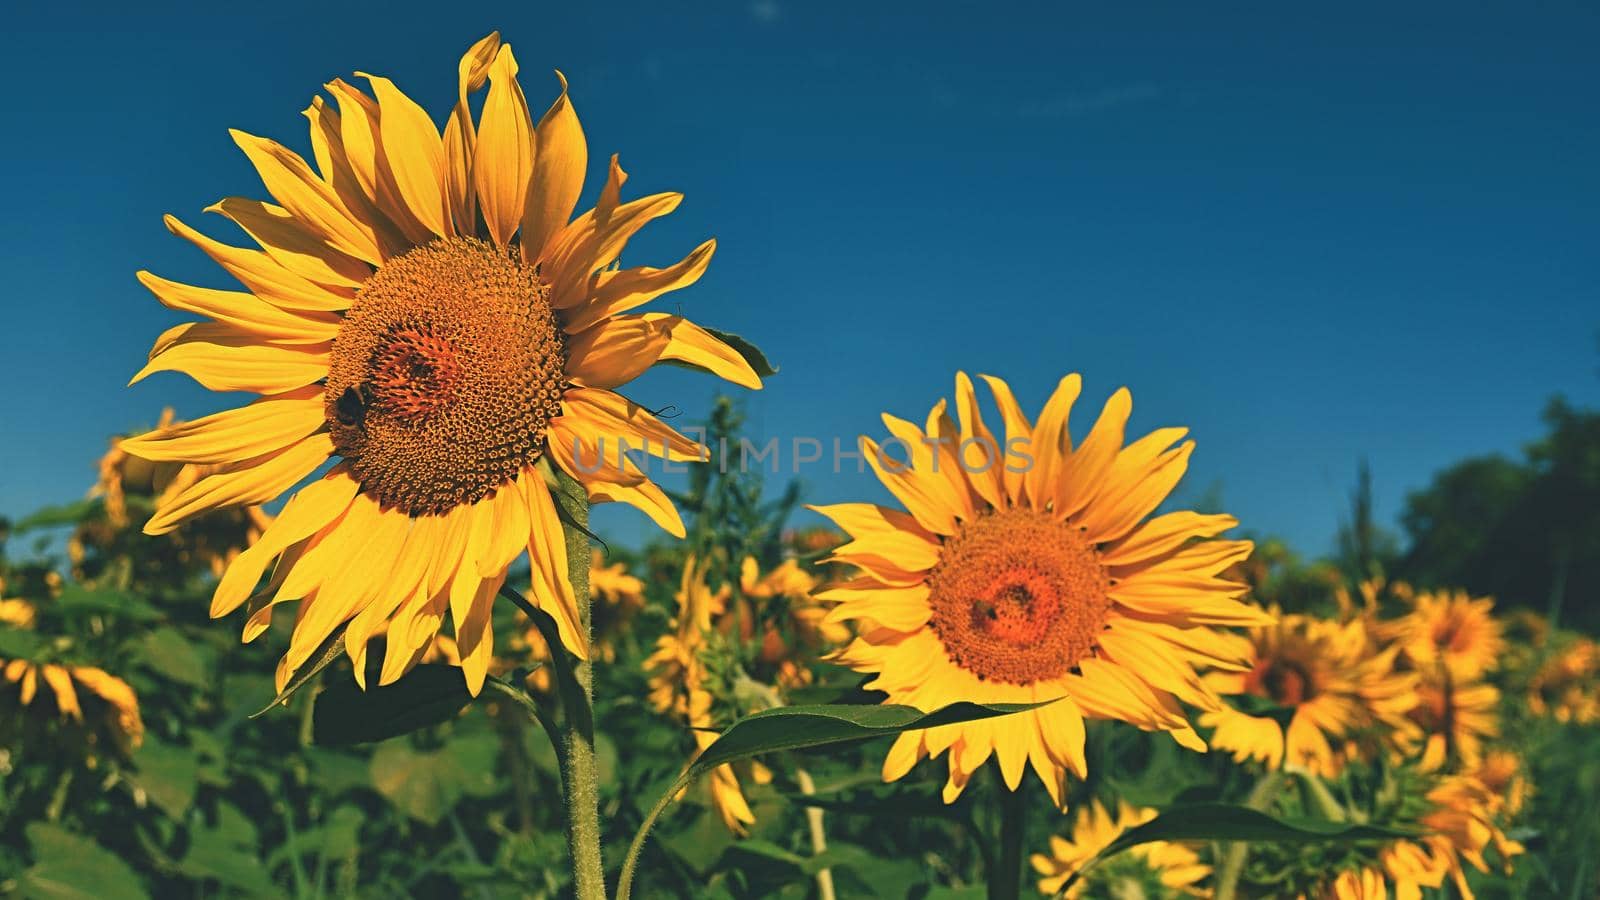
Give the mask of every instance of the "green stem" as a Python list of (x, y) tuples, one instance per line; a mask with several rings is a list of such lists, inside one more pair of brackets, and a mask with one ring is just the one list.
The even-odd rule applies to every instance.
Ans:
[(666, 790), (646, 816), (631, 843), (625, 857), (619, 877), (616, 900), (629, 900), (631, 893), (631, 887), (641, 852), (652, 827), (680, 792), (690, 784), (689, 768)]
[[(1226, 845), (1226, 851), (1218, 870), (1215, 900), (1234, 900), (1237, 894), (1239, 881), (1248, 855), (1249, 842), (1237, 841)], [(1268, 772), (1258, 781), (1245, 801), (1247, 807), (1263, 811), (1269, 806), (1284, 783), (1285, 777), (1283, 772), (1274, 770)]]
[(988, 874), (988, 900), (1016, 900), (1021, 896), (1023, 846), (1025, 837), (1026, 807), (1024, 785), (1018, 785), (1016, 790), (1008, 789), (1001, 779), (998, 784), (1001, 795), (1001, 850), (998, 863)]
[[(562, 759), (569, 817), (569, 845), (573, 856), (575, 893), (578, 900), (606, 900), (599, 816), (599, 784), (592, 709), (593, 673), (590, 661), (572, 658), (562, 651), (559, 641), (550, 644), (551, 657), (557, 661), (558, 670), (568, 669), (566, 704), (568, 730), (566, 751)], [(591, 626), (591, 601), (589, 581), (591, 550), (588, 535), (589, 507), (585, 490), (576, 480), (558, 470), (555, 500), (566, 513), (568, 522), (563, 525), (569, 580), (577, 602), (583, 639), (589, 642)]]
[[(574, 893), (577, 900), (606, 900), (599, 816), (599, 792), (592, 706), (593, 675), (590, 663), (567, 654), (551, 616), (533, 607), (520, 593), (502, 586), (501, 593), (524, 611), (540, 630), (550, 650), (564, 721), (564, 739), (556, 742), (568, 812), (568, 837), (573, 867)], [(591, 625), (589, 574), (588, 504), (585, 491), (578, 482), (558, 470), (552, 489), (553, 498), (562, 511), (568, 579), (577, 602), (581, 630), (587, 642)], [(552, 724), (531, 698), (514, 689), (501, 691), (521, 703), (548, 730)]]
[(1347, 811), (1337, 800), (1322, 779), (1308, 770), (1297, 766), (1286, 766), (1284, 771), (1296, 776), (1305, 787), (1312, 800), (1313, 804), (1324, 817), (1334, 822), (1345, 822), (1349, 817)]

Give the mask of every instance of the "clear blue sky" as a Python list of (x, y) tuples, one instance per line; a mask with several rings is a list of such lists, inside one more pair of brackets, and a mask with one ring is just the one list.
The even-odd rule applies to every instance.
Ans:
[[(0, 49), (8, 138), (0, 147), (7, 213), (0, 222), (7, 388), (0, 396), (0, 514), (80, 496), (109, 433), (151, 422), (165, 403), (192, 417), (229, 402), (171, 374), (124, 390), (156, 333), (176, 320), (134, 281), (135, 269), (221, 287), (227, 278), (160, 224), (165, 211), (227, 236), (201, 208), (226, 195), (263, 196), (228, 127), (307, 146), (301, 110), (323, 80), (359, 69), (388, 74), (442, 118), (453, 97), (458, 54), (494, 27), (516, 46), (531, 101), (543, 107), (562, 68), (589, 136), (593, 174), (618, 150), (638, 192), (681, 189), (687, 202), (631, 249), (631, 262), (663, 263), (712, 234), (721, 245), (708, 277), (673, 300), (694, 319), (756, 339), (785, 370), (748, 403), (757, 431), (848, 436), (875, 427), (880, 409), (919, 418), (960, 368), (1005, 375), (1031, 410), (1063, 372), (1081, 370), (1094, 405), (1120, 383), (1134, 390), (1136, 427), (1187, 423), (1200, 443), (1186, 488), (1196, 497), (1214, 487), (1251, 529), (1284, 535), (1312, 553), (1327, 549), (1359, 457), (1371, 458), (1382, 516), (1437, 469), (1469, 454), (1513, 450), (1540, 433), (1539, 408), (1554, 391), (1591, 406), (1600, 401), (1595, 332), (1600, 323), (1600, 8), (1583, 3), (1342, 5), (1335, 9), (1180, 4), (1124, 10), (1054, 5), (757, 2), (753, 4), (256, 4), (246, 13), (27, 2), (11, 10)], [(634, 398), (702, 415), (716, 387), (708, 376), (649, 375)], [(882, 498), (867, 477), (813, 473), (812, 499)], [(624, 541), (647, 533), (630, 514), (602, 519)]]

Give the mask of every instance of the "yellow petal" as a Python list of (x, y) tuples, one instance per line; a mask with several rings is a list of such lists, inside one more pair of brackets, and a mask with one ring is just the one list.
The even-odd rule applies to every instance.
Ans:
[(566, 309), (592, 299), (593, 273), (616, 260), (629, 239), (652, 220), (671, 213), (683, 199), (681, 194), (668, 192), (645, 197), (619, 206), (603, 221), (596, 213), (591, 229), (580, 239), (569, 245), (569, 250), (551, 261), (554, 277), (552, 284), (551, 305), (558, 309)]
[(993, 508), (1005, 508), (1004, 457), (1001, 447), (984, 423), (971, 379), (964, 371), (956, 373), (956, 406), (959, 423), (958, 444), (955, 453), (968, 481), (981, 498)]
[(641, 406), (611, 391), (595, 388), (572, 388), (563, 393), (563, 419), (570, 419), (564, 427), (570, 430), (581, 430), (604, 439), (619, 451), (623, 441), (631, 448), (674, 461), (702, 461), (708, 456), (706, 448), (678, 433)]
[(504, 578), (503, 574), (481, 581), (464, 615), (455, 617), (455, 629), (461, 666), (470, 695), (477, 696), (482, 690), (493, 655), (492, 607)]
[(1238, 525), (1238, 519), (1226, 514), (1204, 515), (1189, 511), (1181, 511), (1163, 515), (1144, 522), (1123, 538), (1101, 550), (1101, 560), (1107, 566), (1125, 566), (1150, 560), (1177, 549), (1193, 539), (1210, 538)]
[(1127, 419), (1131, 413), (1131, 393), (1125, 388), (1119, 388), (1106, 402), (1100, 416), (1083, 443), (1064, 458), (1056, 473), (1054, 488), (1054, 512), (1061, 517), (1072, 516), (1084, 507), (1100, 488), (1117, 454), (1122, 448)]
[(505, 570), (528, 545), (531, 523), (524, 489), (514, 483), (499, 487), (493, 496), (486, 548), (478, 560), (478, 571), (481, 577), (488, 578), (504, 574)]
[(40, 673), (54, 694), (56, 704), (61, 715), (82, 721), (82, 713), (75, 690), (68, 672), (61, 666), (47, 664), (40, 667)]
[[(379, 511), (375, 516), (342, 523), (355, 533), (342, 554), (342, 564), (318, 588), (314, 599), (307, 600), (292, 635), (286, 658), (291, 668), (298, 669), (322, 643), (330, 637), (338, 626), (351, 619), (381, 592), (393, 588), (391, 581), (410, 526), (409, 517), (397, 511)], [(352, 505), (352, 513), (372, 509), (365, 504)]]
[(171, 215), (166, 215), (163, 221), (172, 233), (192, 242), (253, 293), (275, 306), (291, 310), (324, 311), (339, 311), (349, 308), (355, 295), (353, 290), (337, 289), (315, 283), (286, 269), (262, 251), (234, 247), (222, 244), (194, 230)]
[(347, 510), (360, 485), (342, 465), (296, 493), (254, 544), (244, 550), (228, 566), (215, 589), (210, 612), (211, 617), (221, 617), (231, 612), (248, 598), (270, 562), (291, 545), (306, 539), (332, 522)]
[(485, 223), (495, 244), (505, 247), (521, 223), (534, 161), (534, 133), (527, 104), (516, 78), (518, 67), (509, 45), (503, 45), (489, 71), (490, 88), (483, 107), (473, 163), (473, 179)]
[(1062, 378), (1046, 403), (1034, 428), (1029, 449), (1036, 461), (1026, 475), (1027, 491), (1036, 509), (1043, 509), (1055, 498), (1054, 486), (1064, 461), (1072, 446), (1068, 428), (1071, 410), (1081, 391), (1081, 377), (1075, 372)]
[(223, 467), (165, 501), (144, 527), (145, 534), (156, 535), (170, 531), (187, 518), (215, 509), (231, 506), (261, 504), (275, 498), (323, 464), (334, 451), (332, 442), (325, 432), (312, 436), (274, 454)]
[(760, 377), (741, 354), (715, 336), (688, 320), (662, 313), (646, 313), (642, 317), (651, 322), (672, 319), (668, 343), (659, 356), (661, 360), (675, 360), (706, 371), (732, 383), (754, 390), (762, 389)]
[(401, 91), (387, 78), (359, 73), (369, 81), (379, 108), (378, 122), (382, 153), (393, 176), (398, 193), (412, 215), (433, 234), (441, 237), (449, 235), (443, 191), (445, 164), (443, 146), (439, 131), (424, 109)]
[(589, 636), (583, 625), (572, 586), (568, 578), (568, 559), (564, 531), (550, 490), (536, 469), (529, 469), (519, 479), (529, 512), (530, 524), (528, 549), (531, 568), (531, 591), (534, 604), (552, 616), (556, 623), (561, 641), (568, 651), (581, 659), (588, 659)]
[(1183, 433), (1184, 429), (1163, 429), (1131, 445), (1122, 451), (1106, 478), (1104, 487), (1079, 518), (1087, 539), (1094, 543), (1115, 541), (1130, 532), (1168, 496), (1186, 471), (1189, 458), (1194, 448), (1194, 441), (1189, 441), (1170, 451), (1156, 455), (1154, 451), (1169, 444)]
[(490, 66), (497, 56), (500, 45), (499, 32), (492, 32), (471, 46), (458, 63), (458, 101), (446, 125), (443, 138), (446, 166), (446, 194), (455, 234), (469, 234), (474, 233), (477, 207), (472, 178), (472, 162), (475, 156), (477, 135), (468, 101), (469, 94), (478, 91), (487, 79)]
[(322, 427), (325, 421), (321, 387), (312, 386), (282, 395), (265, 398), (249, 405), (158, 429), (143, 435), (121, 441), (118, 447), (131, 454), (153, 461), (173, 461), (202, 464), (220, 464), (249, 459), (282, 449)]
[(220, 214), (237, 224), (274, 260), (290, 271), (316, 283), (343, 288), (359, 288), (374, 271), (371, 266), (341, 251), (301, 223), (287, 209), (247, 198), (228, 197), (208, 207), (204, 211)]
[(526, 260), (532, 262), (543, 259), (545, 246), (569, 221), (581, 190), (587, 164), (587, 145), (577, 117), (569, 101), (566, 78), (559, 71), (555, 73), (561, 85), (561, 93), (539, 122), (536, 130), (534, 163), (525, 204), (521, 232), (522, 251)]
[(567, 334), (577, 333), (609, 316), (628, 311), (649, 302), (662, 294), (692, 285), (703, 275), (715, 251), (716, 242), (713, 238), (699, 246), (681, 261), (667, 268), (640, 267), (599, 272), (595, 277), (590, 300), (571, 311), (564, 321)]
[(1002, 414), (1005, 425), (1005, 443), (1001, 448), (1004, 460), (1000, 468), (1003, 483), (1012, 504), (1019, 504), (1023, 500), (1026, 481), (1026, 472), (1037, 463), (1031, 452), (1032, 426), (1015, 399), (1008, 385), (998, 377), (987, 375), (980, 375), (988, 385)]
[(639, 316), (620, 315), (605, 319), (584, 331), (572, 335), (567, 342), (568, 355), (565, 370), (574, 383), (591, 388), (609, 389), (618, 387), (631, 381), (655, 363), (669, 344), (672, 328), (683, 320), (674, 316), (655, 319)]
[(191, 323), (165, 335), (148, 364), (129, 381), (131, 385), (158, 371), (177, 371), (188, 375), (207, 388), (216, 391), (246, 391), (264, 394), (286, 393), (325, 378), (328, 373), (330, 344), (283, 346), (262, 344), (259, 337), (216, 323)]
[(325, 312), (297, 312), (279, 308), (253, 294), (196, 287), (167, 280), (141, 270), (136, 274), (141, 283), (153, 293), (165, 307), (206, 316), (239, 332), (257, 335), (261, 341), (283, 344), (317, 344), (331, 341), (337, 334), (341, 320), (336, 314)]
[(301, 157), (274, 141), (231, 129), (230, 134), (255, 167), (268, 191), (302, 226), (313, 230), (316, 235), (352, 257), (376, 264), (382, 260), (375, 237), (370, 229), (357, 222), (344, 207), (334, 190), (314, 173)]

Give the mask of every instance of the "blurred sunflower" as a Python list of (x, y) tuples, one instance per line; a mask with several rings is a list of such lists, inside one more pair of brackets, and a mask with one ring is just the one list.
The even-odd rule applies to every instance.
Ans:
[(1579, 637), (1544, 662), (1530, 679), (1527, 695), (1528, 708), (1536, 715), (1552, 717), (1563, 723), (1584, 724), (1600, 721), (1600, 685), (1595, 684), (1600, 672), (1600, 643)]
[[(145, 545), (134, 548), (120, 543), (130, 535), (130, 503), (140, 514), (148, 514), (211, 473), (212, 467), (146, 460), (129, 454), (116, 440), (99, 462), (97, 480), (89, 493), (90, 498), (102, 498), (104, 516), (80, 522), (69, 539), (68, 550), (75, 574), (81, 578), (99, 575), (87, 561), (91, 552), (102, 558), (120, 551), (136, 558), (136, 562), (158, 568), (174, 562), (186, 569), (191, 562), (202, 566), (215, 577), (220, 577), (234, 558), (262, 535), (272, 518), (256, 505), (215, 510), (189, 520), (166, 535), (166, 546), (156, 551)], [(178, 427), (172, 408), (163, 409), (156, 430)], [(169, 560), (162, 554), (170, 552), (175, 557)]]
[[(705, 568), (692, 557), (685, 561), (680, 588), (675, 597), (679, 608), (668, 632), (659, 637), (656, 650), (643, 664), (649, 675), (649, 703), (658, 712), (673, 715), (685, 723), (694, 737), (696, 757), (714, 742), (719, 733), (713, 714), (713, 694), (707, 687), (709, 675), (703, 653), (713, 629), (713, 618), (723, 612), (732, 590), (726, 584), (714, 592), (705, 584)], [(711, 805), (730, 833), (744, 835), (756, 821), (742, 790), (739, 775), (732, 764), (716, 767), (707, 779)], [(771, 771), (753, 760), (740, 766), (756, 784), (770, 783)]]
[(860, 576), (817, 595), (836, 604), (827, 621), (857, 621), (859, 636), (836, 657), (857, 671), (878, 673), (865, 687), (888, 693), (887, 701), (931, 710), (962, 699), (986, 703), (1056, 701), (1026, 713), (902, 734), (884, 761), (885, 780), (900, 779), (922, 758), (949, 752), (949, 778), (943, 797), (952, 802), (990, 755), (997, 755), (1005, 783), (1015, 790), (1030, 763), (1059, 806), (1067, 773), (1085, 777), (1084, 717), (1124, 720), (1146, 730), (1165, 731), (1192, 750), (1206, 747), (1189, 724), (1179, 701), (1214, 710), (1219, 703), (1195, 672), (1197, 665), (1243, 670), (1248, 648), (1240, 638), (1209, 627), (1262, 624), (1271, 617), (1238, 599), (1247, 588), (1218, 575), (1251, 553), (1250, 541), (1210, 540), (1238, 523), (1232, 516), (1178, 512), (1147, 519), (1183, 475), (1193, 446), (1181, 428), (1164, 428), (1123, 447), (1131, 400), (1127, 389), (1117, 390), (1084, 440), (1074, 447), (1066, 422), (1081, 385), (1077, 374), (1063, 378), (1035, 424), (1028, 422), (1004, 381), (984, 375), (1006, 422), (1004, 444), (984, 425), (970, 378), (956, 374), (957, 424), (939, 401), (924, 428), (885, 414), (887, 429), (910, 456), (910, 465), (899, 462), (868, 437), (861, 440), (863, 456), (907, 512), (859, 502), (816, 507), (852, 536), (831, 558), (858, 567)]
[[(1107, 896), (1124, 897), (1162, 896), (1172, 894), (1203, 896), (1197, 885), (1211, 873), (1211, 867), (1203, 863), (1194, 850), (1182, 844), (1158, 841), (1138, 845), (1098, 866), (1090, 877), (1077, 881), (1062, 897), (1079, 898), (1092, 885), (1105, 887)], [(1056, 895), (1069, 877), (1084, 867), (1125, 831), (1153, 819), (1157, 813), (1155, 809), (1137, 808), (1120, 799), (1114, 816), (1096, 799), (1078, 813), (1072, 828), (1071, 840), (1052, 834), (1049, 854), (1034, 854), (1029, 858), (1033, 868), (1042, 876), (1036, 885), (1042, 894)]]
[(1485, 853), (1493, 848), (1509, 873), (1512, 858), (1524, 851), (1521, 845), (1507, 837), (1496, 820), (1496, 800), (1491, 791), (1475, 778), (1457, 775), (1444, 778), (1427, 792), (1425, 808), (1413, 823), (1425, 832), (1422, 836), (1393, 841), (1380, 848), (1376, 864), (1339, 874), (1324, 895), (1342, 900), (1375, 900), (1392, 894), (1398, 900), (1420, 900), (1422, 888), (1441, 888), (1448, 877), (1465, 900), (1475, 897), (1466, 880), (1463, 861), (1482, 872), (1489, 871)]
[(1288, 762), (1323, 777), (1335, 775), (1343, 765), (1335, 743), (1351, 737), (1358, 729), (1376, 725), (1388, 729), (1403, 727), (1405, 713), (1414, 702), (1415, 675), (1394, 672), (1394, 650), (1368, 656), (1370, 643), (1361, 619), (1342, 624), (1298, 614), (1282, 616), (1277, 623), (1250, 629), (1250, 668), (1242, 673), (1208, 673), (1205, 682), (1218, 693), (1236, 698), (1235, 703), (1268, 707), (1256, 715), (1228, 704), (1201, 714), (1201, 724), (1215, 729), (1210, 742), (1217, 748), (1230, 751), (1235, 761), (1255, 760), (1275, 770)]
[[(86, 719), (79, 689), (100, 702), (105, 709), (88, 722), (101, 722), (125, 753), (142, 744), (144, 729), (136, 694), (126, 682), (94, 666), (0, 658), (0, 676), (6, 685), (17, 685), (17, 702), (20, 707), (30, 707), (47, 699), (51, 700), (60, 718), (84, 724)], [(24, 598), (0, 599), (0, 623), (18, 630), (30, 630), (38, 617), (33, 604)], [(0, 593), (4, 592), (4, 583), (0, 580)]]
[(1499, 690), (1491, 684), (1467, 680), (1458, 681), (1445, 670), (1423, 671), (1416, 689), (1418, 701), (1411, 711), (1411, 718), (1420, 727), (1424, 740), (1420, 763), (1423, 770), (1434, 771), (1451, 763), (1472, 769), (1481, 762), (1484, 741), (1499, 734), (1498, 716)]
[(1525, 763), (1518, 754), (1510, 750), (1494, 749), (1485, 753), (1478, 765), (1467, 773), (1481, 782), (1489, 792), (1494, 804), (1508, 818), (1518, 816), (1534, 790), (1527, 775)]
[(746, 557), (740, 565), (740, 593), (748, 607), (744, 621), (759, 621), (762, 635), (756, 662), (772, 672), (772, 678), (780, 688), (794, 688), (810, 683), (812, 674), (809, 664), (820, 656), (824, 648), (836, 647), (851, 638), (849, 627), (841, 623), (827, 621), (827, 608), (812, 596), (819, 582), (791, 558), (763, 575), (754, 557)]
[[(590, 652), (566, 572), (562, 529), (546, 480), (556, 467), (584, 485), (590, 500), (630, 502), (678, 537), (684, 528), (670, 501), (634, 462), (604, 454), (608, 438), (675, 460), (699, 459), (702, 449), (614, 390), (662, 360), (687, 364), (755, 389), (761, 382), (739, 353), (681, 316), (628, 311), (700, 278), (716, 246), (710, 240), (668, 268), (613, 268), (627, 241), (646, 223), (675, 209), (682, 196), (670, 192), (621, 203), (624, 174), (614, 156), (596, 207), (570, 221), (587, 166), (587, 145), (565, 88), (534, 127), (511, 49), (493, 33), (470, 48), (458, 65), (457, 101), (442, 135), (426, 112), (385, 77), (364, 75), (372, 94), (336, 78), (306, 111), (317, 169), (275, 141), (232, 132), (278, 204), (229, 197), (210, 208), (241, 226), (263, 249), (227, 247), (168, 217), (168, 229), (194, 243), (249, 289), (244, 293), (187, 286), (141, 271), (139, 278), (165, 305), (207, 318), (163, 333), (135, 381), (162, 370), (185, 372), (210, 389), (264, 395), (249, 405), (131, 439), (121, 446), (142, 458), (218, 467), (162, 504), (144, 529), (156, 535), (209, 508), (266, 503), (337, 459), (337, 464), (294, 495), (264, 537), (231, 565), (215, 591), (211, 613), (222, 616), (244, 604), (273, 560), (279, 560), (271, 585), (245, 626), (246, 641), (262, 632), (276, 603), (302, 600), (280, 684), (346, 621), (345, 645), (363, 685), (367, 640), (387, 630), (381, 682), (397, 679), (426, 650), (449, 611), (468, 687), (480, 691), (493, 654), (490, 609), (508, 567), (525, 549), (531, 558), (535, 601), (558, 621), (562, 642), (581, 658)], [(467, 101), (486, 83), (489, 88), (476, 124)]]
[(1417, 669), (1422, 670), (1443, 664), (1456, 678), (1479, 678), (1496, 666), (1504, 649), (1501, 624), (1492, 614), (1494, 600), (1487, 598), (1471, 598), (1464, 590), (1451, 592), (1424, 592), (1414, 595), (1412, 612), (1384, 624), (1384, 636), (1398, 644)]

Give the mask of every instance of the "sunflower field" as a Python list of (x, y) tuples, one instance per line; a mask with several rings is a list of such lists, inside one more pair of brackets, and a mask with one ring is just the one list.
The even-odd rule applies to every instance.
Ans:
[[(1552, 401), (1545, 437), (1519, 459), (1466, 459), (1408, 498), (1401, 536), (1374, 523), (1364, 468), (1332, 557), (1306, 558), (1219, 508), (1189, 509), (1173, 500), (1196, 445), (1184, 428), (1131, 431), (1129, 390), (1094, 398), (1065, 371), (1040, 409), (1023, 408), (1006, 379), (963, 372), (925, 389), (927, 405), (863, 423), (856, 451), (893, 500), (810, 505), (805, 482), (777, 483), (739, 461), (748, 431), (738, 395), (686, 413), (682, 429), (626, 397), (626, 384), (657, 364), (692, 368), (734, 394), (783, 375), (751, 340), (646, 305), (693, 284), (713, 261), (714, 239), (663, 267), (623, 265), (627, 241), (680, 202), (673, 192), (638, 196), (615, 155), (592, 209), (579, 207), (590, 151), (563, 79), (546, 105), (526, 96), (510, 45), (491, 33), (460, 57), (453, 109), (429, 112), (384, 77), (332, 80), (308, 109), (310, 160), (271, 139), (233, 132), (273, 201), (231, 198), (216, 205), (255, 245), (236, 248), (168, 216), (168, 230), (212, 258), (240, 289), (201, 288), (140, 271), (156, 300), (193, 318), (157, 337), (140, 379), (170, 371), (249, 401), (193, 420), (153, 411), (149, 430), (113, 437), (85, 497), (0, 522), (0, 895), (39, 898), (284, 897), (1101, 898), (1600, 897), (1600, 413)], [(631, 505), (659, 529), (641, 544), (612, 541), (588, 517), (602, 503)]]

